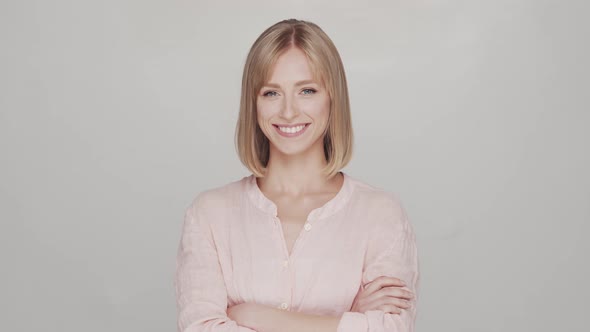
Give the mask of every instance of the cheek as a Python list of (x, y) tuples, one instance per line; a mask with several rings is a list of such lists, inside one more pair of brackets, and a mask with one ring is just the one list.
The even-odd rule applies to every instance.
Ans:
[(257, 103), (256, 109), (257, 113), (257, 117), (258, 121), (263, 121), (267, 119), (271, 116), (273, 112), (271, 107), (267, 104), (263, 103)]
[(307, 113), (317, 119), (326, 118), (328, 117), (330, 110), (330, 102), (329, 98), (316, 99), (308, 101), (305, 105), (305, 109)]

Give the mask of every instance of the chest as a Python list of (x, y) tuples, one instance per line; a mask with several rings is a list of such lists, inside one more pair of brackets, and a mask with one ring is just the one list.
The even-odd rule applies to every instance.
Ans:
[[(228, 300), (230, 304), (253, 302), (293, 310), (313, 313), (336, 314), (349, 310), (361, 282), (367, 238), (353, 226), (355, 220), (343, 217), (310, 221), (311, 227), (305, 227), (310, 209), (303, 210), (285, 206), (277, 223), (270, 214), (266, 220), (259, 219), (255, 224), (238, 223), (236, 227), (228, 228), (230, 237), (220, 245), (228, 248), (229, 254), (219, 259), (228, 289)], [(288, 214), (291, 208), (297, 213)]]
[(277, 207), (278, 217), (280, 222), (283, 238), (289, 254), (293, 251), (294, 246), (304, 227), (308, 220), (308, 216), (313, 210), (322, 206), (328, 201), (330, 200), (331, 196), (329, 195), (318, 195), (304, 199), (299, 199), (277, 198), (275, 200)]
[(299, 211), (294, 211), (295, 213), (291, 214), (285, 213), (277, 215), (280, 221), (280, 227), (289, 255), (292, 253), (294, 245), (302, 230), (307, 220), (307, 216), (311, 210), (302, 212), (301, 210)]

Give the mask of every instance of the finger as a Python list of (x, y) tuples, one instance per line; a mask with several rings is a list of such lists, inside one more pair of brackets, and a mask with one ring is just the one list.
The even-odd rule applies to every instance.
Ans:
[(376, 299), (387, 296), (391, 297), (395, 297), (409, 300), (415, 298), (415, 294), (405, 287), (386, 286), (378, 290), (373, 293), (368, 295), (362, 296), (371, 300), (370, 301), (376, 300)]
[(411, 300), (414, 296), (409, 290), (398, 287), (391, 286), (387, 286), (376, 291), (370, 294), (363, 294), (363, 298), (362, 300), (366, 303), (373, 303), (382, 304), (378, 301), (383, 301), (388, 298), (398, 298), (406, 300)]
[(380, 310), (386, 312), (384, 313), (397, 314), (401, 314), (401, 309), (393, 305), (392, 305), (385, 304), (378, 307), (377, 306), (377, 310)]
[(396, 287), (386, 287), (381, 289), (376, 292), (377, 293), (381, 296), (386, 296), (398, 298), (405, 299), (409, 300), (414, 298), (415, 297), (413, 293), (407, 289)]
[(368, 298), (364, 299), (362, 306), (365, 310), (376, 310), (383, 305), (394, 306), (400, 309), (407, 309), (411, 307), (411, 303), (409, 300), (393, 297), (387, 295), (382, 292), (377, 292), (373, 294)]
[(369, 294), (374, 292), (384, 287), (391, 286), (403, 287), (405, 284), (402, 280), (394, 277), (380, 276), (372, 281), (366, 285), (365, 284), (365, 289)]
[(410, 300), (408, 300), (396, 297), (386, 296), (384, 296), (374, 301), (376, 305), (376, 306), (383, 305), (393, 305), (401, 309), (407, 309), (411, 307), (411, 303)]
[(387, 297), (387, 304), (396, 306), (397, 307), (401, 309), (407, 309), (411, 307), (410, 301), (402, 299), (393, 297)]

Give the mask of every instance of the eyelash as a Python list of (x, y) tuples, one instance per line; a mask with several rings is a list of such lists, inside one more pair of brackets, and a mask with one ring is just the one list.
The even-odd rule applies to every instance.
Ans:
[[(302, 90), (303, 91), (310, 91), (312, 92), (307, 94), (313, 94), (317, 92), (317, 90), (311, 88), (307, 88)], [(269, 93), (276, 93), (276, 91), (267, 91), (263, 93), (263, 96), (268, 97), (270, 97)]]
[(277, 91), (267, 91), (263, 93), (264, 98), (265, 97), (269, 97), (270, 92), (271, 93), (275, 93)]

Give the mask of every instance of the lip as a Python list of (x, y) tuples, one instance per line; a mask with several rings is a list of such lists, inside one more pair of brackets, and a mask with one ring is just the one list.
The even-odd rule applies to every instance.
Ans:
[(272, 124), (275, 126), (286, 127), (290, 128), (295, 127), (302, 125), (307, 125), (310, 123), (297, 123), (295, 124), (288, 125), (276, 124)]
[(300, 131), (296, 133), (286, 133), (280, 130), (278, 125), (273, 125), (278, 133), (282, 136), (285, 137), (294, 137), (301, 136), (307, 129), (310, 125), (310, 123), (299, 123), (301, 124), (297, 124), (289, 126), (280, 126), (283, 127), (294, 127), (302, 125), (305, 125), (305, 127)]

